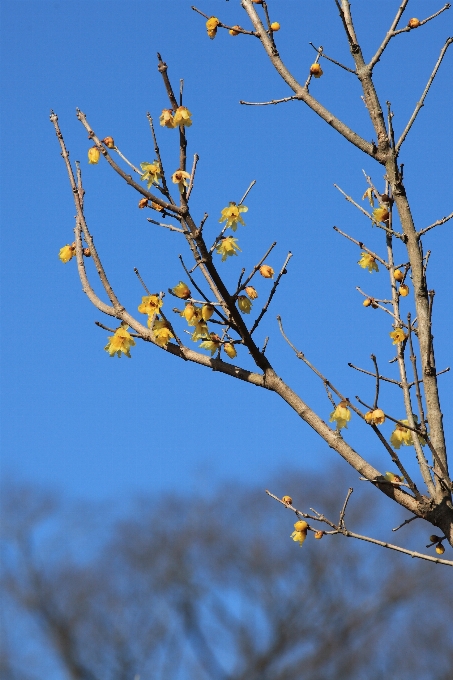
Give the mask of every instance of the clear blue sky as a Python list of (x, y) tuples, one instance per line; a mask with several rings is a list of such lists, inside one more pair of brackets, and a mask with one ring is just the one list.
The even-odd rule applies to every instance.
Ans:
[[(201, 155), (192, 203), (194, 215), (211, 214), (205, 231), (215, 238), (220, 210), (231, 200), (238, 200), (252, 179), (258, 182), (248, 198), (247, 226), (237, 233), (243, 253), (220, 266), (229, 282), (235, 281), (242, 266), (250, 269), (274, 239), (279, 243), (268, 263), (279, 269), (288, 250), (294, 252), (290, 267), (258, 336), (271, 336), (267, 352), (276, 369), (326, 420), (331, 409), (322, 387), (282, 341), (274, 318), (280, 313), (293, 343), (348, 396), (372, 400), (373, 382), (347, 368), (347, 361), (369, 368), (371, 351), (377, 354), (382, 370), (393, 376), (390, 324), (380, 311), (364, 310), (356, 285), (377, 296), (386, 292), (384, 272), (372, 276), (358, 267), (359, 249), (332, 232), (334, 224), (384, 254), (382, 238), (333, 187), (334, 182), (359, 200), (365, 189), (362, 167), (380, 183), (383, 169), (348, 144), (303, 105), (295, 102), (272, 107), (240, 107), (239, 100), (263, 101), (291, 94), (275, 74), (257, 39), (220, 32), (213, 42), (207, 38), (203, 19), (190, 9), (192, 1), (3, 1), (2, 6), (2, 365), (2, 430), (3, 470), (61, 489), (70, 496), (100, 498), (141, 490), (177, 489), (189, 492), (229, 478), (271, 486), (276, 468), (318, 468), (333, 461), (333, 452), (275, 395), (176, 359), (142, 342), (132, 349), (133, 358), (110, 359), (104, 349), (108, 334), (93, 324), (102, 318), (82, 293), (74, 261), (64, 266), (58, 259), (59, 247), (72, 241), (74, 204), (48, 112), (55, 109), (72, 158), (81, 160), (86, 191), (86, 215), (104, 264), (120, 299), (134, 313), (143, 293), (132, 271), (138, 267), (151, 290), (165, 290), (182, 279), (177, 255), (186, 248), (179, 236), (148, 224), (135, 195), (105, 163), (87, 166), (87, 135), (75, 116), (75, 106), (81, 107), (99, 136), (112, 135), (120, 149), (137, 164), (154, 158), (145, 111), (157, 118), (167, 103), (155, 62), (160, 50), (175, 84), (185, 78), (185, 102), (193, 114), (188, 153)], [(401, 155), (417, 226), (425, 226), (452, 211), (451, 75), (453, 52), (449, 52)], [(452, 34), (452, 10), (421, 29), (395, 38), (375, 72), (381, 102), (392, 101), (396, 133), (401, 131), (420, 96), (446, 37)], [(326, 53), (350, 65), (350, 58), (334, 2), (269, 1), (273, 19), (282, 23), (276, 40), (284, 60), (300, 80), (304, 80), (315, 53), (308, 43), (323, 44)], [(449, 365), (451, 340), (451, 278), (452, 226), (450, 222), (429, 234), (424, 247), (432, 249), (428, 284), (436, 290), (434, 331), (439, 369)], [(311, 92), (368, 140), (373, 137), (355, 77), (325, 62), (323, 78), (312, 83)], [(368, 58), (382, 39), (399, 3), (354, 3), (357, 30)], [(200, 9), (229, 23), (249, 26), (238, 0), (196, 0)], [(348, 433), (349, 441), (384, 471), (389, 462), (355, 417)], [(159, 127), (159, 139), (169, 173), (177, 168), (176, 133)], [(440, 8), (442, 2), (412, 0), (408, 15), (423, 18)], [(383, 391), (383, 406), (397, 416), (403, 415), (399, 392)], [(444, 414), (451, 415), (451, 375), (441, 377)], [(259, 285), (261, 301), (269, 285), (263, 279)], [(407, 449), (405, 463), (413, 458), (413, 449)], [(244, 352), (237, 363), (248, 365)]]

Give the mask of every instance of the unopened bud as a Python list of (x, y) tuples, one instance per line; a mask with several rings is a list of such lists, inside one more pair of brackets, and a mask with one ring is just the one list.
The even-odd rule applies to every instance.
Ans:
[(409, 295), (409, 286), (408, 286), (405, 284), (401, 284), (398, 291), (400, 296), (404, 297)]
[(273, 268), (268, 265), (262, 265), (259, 270), (261, 275), (265, 278), (273, 278), (274, 272)]
[(397, 269), (395, 270), (393, 275), (395, 280), (399, 282), (401, 282), (404, 278), (404, 274), (401, 270)]
[(233, 36), (235, 36), (239, 35), (240, 31), (236, 30), (240, 28), (240, 26), (236, 25), (229, 30), (229, 34)]
[(100, 156), (100, 152), (99, 150), (96, 146), (91, 148), (88, 151), (88, 160), (89, 164), (96, 164), (99, 162)]
[(258, 298), (258, 294), (256, 290), (253, 286), (247, 286), (245, 289), (245, 291), (248, 296), (251, 300)]
[(210, 319), (214, 312), (214, 307), (210, 304), (204, 304), (202, 308), (202, 317), (204, 321), (208, 321)]
[(91, 252), (89, 248), (87, 247), (83, 249), (83, 253), (85, 257), (91, 257)]
[(421, 23), (419, 19), (415, 18), (411, 18), (408, 23), (407, 26), (412, 29), (419, 27)]
[(442, 539), (443, 538), (436, 535), (431, 535), (429, 538), (430, 542), (432, 543), (436, 542), (440, 542)]
[(274, 22), (270, 24), (270, 29), (274, 32), (280, 30), (280, 24), (278, 22)]
[(445, 549), (442, 543), (439, 542), (436, 546), (435, 549), (436, 553), (441, 555), (444, 554), (445, 550)]
[(307, 531), (308, 527), (308, 523), (306, 521), (298, 520), (294, 525), (294, 529), (297, 531)]
[(115, 146), (113, 138), (110, 136), (108, 136), (101, 140), (107, 147), (111, 149), (115, 148)]
[(369, 307), (372, 303), (372, 302), (371, 298), (368, 298), (364, 300), (363, 305), (365, 307)]
[(291, 503), (293, 502), (291, 497), (287, 495), (286, 495), (282, 497), (282, 501), (287, 504), (289, 505), (293, 504)]
[(318, 531), (316, 531), (314, 537), (319, 540), (323, 537), (324, 533), (324, 531), (320, 530)]
[(148, 201), (148, 199), (146, 198), (142, 198), (138, 203), (138, 208), (142, 209), (146, 207), (147, 207)]

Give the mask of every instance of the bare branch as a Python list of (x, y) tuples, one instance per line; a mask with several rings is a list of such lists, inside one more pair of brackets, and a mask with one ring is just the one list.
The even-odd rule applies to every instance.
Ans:
[(419, 517), (418, 516), (414, 516), (408, 519), (407, 519), (399, 525), (391, 530), (393, 531), (394, 532), (395, 532), (404, 526), (417, 519), (419, 519)]
[[(323, 52), (320, 52), (320, 57), (324, 58), (334, 63), (345, 70), (355, 75), (356, 75), (356, 71), (346, 66), (332, 58), (328, 56)], [(308, 43), (313, 47), (313, 49), (318, 52), (322, 49), (320, 48), (316, 48), (316, 46), (311, 42)]]
[(388, 44), (395, 34), (395, 30), (404, 11), (409, 1), (410, 0), (403, 0), (394, 19), (390, 28), (385, 36), (383, 41), (375, 54), (372, 58), (368, 65), (371, 70), (379, 60)]
[(417, 103), (413, 113), (407, 124), (396, 145), (395, 150), (398, 155), (401, 146), (410, 130), (420, 110), (424, 105), (424, 101), (427, 95), (431, 85), (436, 75), (445, 54), (448, 48), (453, 42), (453, 38), (448, 38), (441, 51), (438, 59), (420, 99)]
[(193, 186), (197, 163), (198, 163), (199, 158), (198, 154), (194, 154), (194, 157), (192, 169), (189, 184), (189, 186), (187, 190), (187, 199), (188, 201), (193, 187)]
[(250, 331), (251, 336), (258, 326), (261, 320), (266, 312), (275, 293), (279, 283), (282, 276), (287, 273), (286, 267), (289, 261), (292, 256), (292, 252), (289, 252), (281, 269), (273, 285), (267, 301), (253, 325)]
[(276, 100), (273, 100), (265, 102), (250, 102), (241, 100), (238, 102), (242, 105), (255, 106), (262, 106), (273, 105), (290, 101), (301, 99), (301, 97), (297, 95), (292, 96)]
[(242, 205), (247, 196), (253, 187), (256, 183), (256, 180), (252, 180), (252, 181), (244, 194), (238, 204), (238, 205)]
[(339, 229), (335, 226), (332, 227), (338, 233), (357, 245), (363, 250), (374, 257), (378, 261), (384, 266), (388, 269), (389, 267), (386, 261), (384, 260), (374, 252), (369, 249), (364, 245), (362, 241), (359, 241), (355, 239)]
[[(453, 212), (447, 216), (437, 221), (425, 228), (419, 231), (418, 234), (419, 237), (435, 227), (443, 224), (453, 218)], [(427, 255), (428, 257), (428, 252)]]
[[(256, 33), (257, 32), (249, 31), (238, 26), (229, 26), (219, 21), (218, 27), (223, 28), (227, 30), (233, 30), (238, 32), (242, 34), (249, 35), (256, 37), (258, 37)], [(207, 19), (211, 16), (206, 14), (194, 6), (191, 6), (191, 9)]]

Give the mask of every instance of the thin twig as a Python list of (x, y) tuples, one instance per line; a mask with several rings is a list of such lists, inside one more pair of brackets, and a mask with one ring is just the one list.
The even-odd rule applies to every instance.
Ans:
[(279, 283), (282, 276), (287, 273), (286, 267), (287, 267), (289, 261), (292, 256), (292, 252), (289, 252), (281, 269), (273, 285), (267, 301), (263, 307), (259, 315), (255, 321), (250, 331), (251, 336), (258, 326), (261, 320), (266, 312), (275, 293)]
[(418, 232), (418, 236), (421, 236), (430, 230), (436, 227), (437, 226), (441, 225), (453, 218), (453, 212), (447, 216), (435, 222), (427, 227), (423, 229)]
[(369, 69), (372, 69), (379, 60), (388, 44), (395, 34), (395, 30), (409, 0), (403, 0), (394, 19), (390, 28), (387, 32), (382, 43), (368, 65)]
[(175, 203), (171, 195), (166, 182), (166, 178), (163, 164), (156, 136), (152, 118), (149, 112), (147, 112), (147, 116), (151, 131), (153, 140), (154, 149), (160, 166), (161, 172), (162, 186), (163, 192), (167, 197), (169, 199), (170, 203), (175, 204)]
[[(179, 259), (184, 270), (189, 279), (190, 282), (207, 304), (210, 304), (210, 300), (204, 293), (194, 280), (186, 266), (181, 255), (178, 255)], [(215, 313), (222, 319), (223, 323), (229, 323), (226, 317), (215, 307), (214, 308)], [(236, 329), (235, 325), (231, 324), (234, 329)]]
[[(375, 302), (376, 306), (394, 318), (398, 325), (402, 327), (407, 328), (407, 325), (398, 317), (392, 312), (388, 309), (377, 302)], [(361, 294), (368, 299), (375, 299), (369, 295), (364, 292), (360, 287), (356, 287), (356, 290)]]
[[(218, 27), (223, 28), (227, 30), (233, 30), (246, 35), (250, 35), (258, 37), (256, 33), (242, 28), (238, 26), (229, 26), (219, 21)], [(194, 6), (191, 6), (191, 9), (198, 13), (207, 19), (211, 16), (206, 14)]]
[(242, 205), (244, 201), (248, 194), (256, 183), (256, 180), (253, 180), (250, 184), (243, 196), (239, 202), (238, 205)]
[[(98, 321), (93, 322), (99, 327), (109, 332), (115, 333), (117, 329), (113, 329), (105, 325)], [(135, 333), (131, 332), (133, 333), (129, 333), (132, 337), (142, 339), (144, 338), (139, 334)]]
[(343, 529), (345, 529), (345, 524), (344, 519), (347, 506), (349, 500), (352, 493), (353, 493), (353, 489), (351, 486), (349, 489), (339, 516), (339, 526)]
[(242, 105), (255, 106), (262, 106), (273, 105), (287, 102), (300, 99), (299, 95), (292, 96), (280, 99), (263, 102), (250, 102), (241, 100), (238, 102)]
[(161, 223), (152, 219), (153, 218), (147, 218), (147, 221), (156, 225), (159, 226), (169, 229), (169, 230), (181, 233), (186, 233), (184, 230), (173, 226), (174, 225), (168, 225), (164, 223)]
[(116, 145), (114, 149), (123, 160), (137, 173), (141, 176), (142, 174), (143, 176), (143, 172), (136, 168), (120, 151)]
[(369, 249), (364, 245), (362, 241), (359, 241), (350, 236), (335, 226), (332, 228), (338, 233), (357, 245), (363, 250), (372, 256), (376, 260), (378, 261), (384, 266), (388, 269), (389, 268), (387, 262), (384, 260), (374, 252)]
[[(347, 71), (355, 75), (356, 75), (356, 71), (346, 66), (322, 52), (320, 55), (321, 57), (326, 59), (337, 65)], [(311, 42), (308, 43), (312, 46), (315, 51), (319, 52), (319, 49), (315, 47), (315, 45)]]
[(134, 270), (133, 270), (140, 282), (146, 292), (149, 297), (151, 294), (143, 280), (139, 272), (138, 268), (134, 267)]
[[(356, 366), (349, 362), (348, 366), (358, 371), (370, 376), (375, 377), (375, 374), (371, 372)], [(396, 385), (400, 387), (401, 387), (401, 383), (397, 380), (385, 377), (386, 376), (379, 375), (379, 379)]]
[(273, 242), (266, 252), (264, 256), (260, 260), (254, 267), (252, 271), (245, 281), (236, 291), (232, 297), (234, 300), (241, 291), (245, 289), (245, 288), (252, 279), (272, 250), (277, 244), (277, 242)]
[(424, 105), (424, 101), (427, 95), (431, 85), (436, 75), (445, 54), (448, 48), (453, 42), (453, 38), (448, 38), (440, 53), (439, 57), (429, 79), (420, 99), (417, 103), (413, 113), (398, 141), (395, 148), (397, 154), (400, 148), (412, 126), (420, 110)]
[(375, 398), (373, 408), (375, 411), (378, 407), (379, 389), (380, 385), (379, 378), (379, 373), (377, 361), (375, 354), (371, 354), (371, 358), (375, 366), (376, 385)]
[(414, 516), (404, 521), (399, 525), (391, 530), (393, 531), (391, 532), (395, 532), (404, 526), (417, 519), (421, 519), (417, 516)]
[(194, 154), (194, 157), (192, 169), (189, 184), (189, 186), (187, 190), (187, 199), (188, 201), (193, 187), (194, 179), (197, 165), (199, 158), (198, 154)]

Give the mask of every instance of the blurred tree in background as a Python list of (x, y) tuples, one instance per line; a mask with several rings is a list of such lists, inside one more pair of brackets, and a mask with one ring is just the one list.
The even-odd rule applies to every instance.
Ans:
[[(125, 511), (95, 504), (70, 507), (54, 495), (30, 487), (12, 484), (3, 494), (3, 626), (1, 667), (4, 680), (147, 680), (306, 680), (450, 679), (453, 666), (452, 611), (453, 589), (448, 569), (418, 561), (407, 563), (406, 556), (382, 552), (359, 541), (344, 541), (341, 536), (319, 541), (310, 535), (302, 551), (289, 538), (293, 513), (277, 513), (259, 488), (224, 487), (206, 498), (166, 494), (159, 498), (141, 496)], [(343, 503), (338, 482), (344, 481), (338, 469), (325, 478), (288, 473), (275, 483), (282, 491), (293, 483), (307, 503), (335, 515)], [(363, 494), (356, 494), (349, 515), (355, 526), (376, 525), (376, 518), (384, 513), (382, 502), (370, 509)]]

